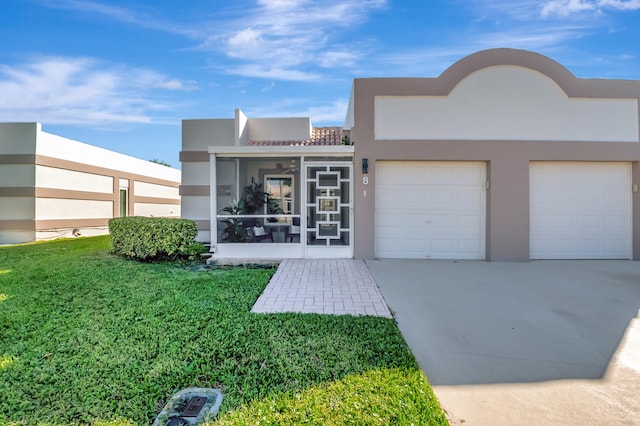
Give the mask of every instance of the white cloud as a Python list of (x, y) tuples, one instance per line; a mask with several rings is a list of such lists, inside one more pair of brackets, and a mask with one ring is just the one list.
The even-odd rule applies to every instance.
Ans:
[(246, 77), (294, 81), (310, 81), (317, 80), (321, 77), (320, 74), (312, 72), (301, 71), (294, 68), (275, 66), (277, 67), (271, 67), (266, 64), (264, 65), (257, 63), (233, 67), (227, 67), (223, 70), (228, 73)]
[(547, 2), (542, 6), (541, 15), (544, 17), (554, 16), (563, 17), (576, 13), (588, 11), (601, 12), (608, 10), (618, 10), (623, 11), (636, 10), (640, 10), (640, 0), (552, 0)]
[(552, 0), (543, 5), (541, 13), (543, 17), (547, 17), (551, 15), (563, 16), (567, 16), (573, 13), (596, 9), (596, 5), (592, 2), (585, 0)]
[(303, 115), (311, 117), (312, 122), (317, 124), (324, 123), (338, 123), (343, 124), (348, 106), (348, 99), (338, 99), (327, 105), (317, 105), (309, 107)]
[(352, 66), (362, 54), (362, 45), (334, 45), (342, 30), (346, 31), (352, 26), (364, 22), (370, 10), (383, 7), (387, 3), (382, 0), (332, 0), (321, 2), (306, 0), (258, 0), (257, 7), (245, 11), (242, 17), (212, 26), (211, 34), (199, 46), (203, 49), (216, 51), (237, 61), (240, 65), (228, 67), (228, 72), (245, 76), (289, 80), (314, 80), (321, 77), (317, 69), (339, 66), (344, 67)]
[(0, 121), (39, 121), (51, 124), (74, 124), (78, 123), (101, 126), (112, 123), (147, 123), (159, 120), (154, 117), (160, 111), (169, 111), (171, 105), (160, 98), (158, 90), (189, 90), (195, 87), (193, 83), (171, 79), (153, 71), (106, 65), (95, 60), (86, 58), (44, 57), (18, 66), (0, 66)]

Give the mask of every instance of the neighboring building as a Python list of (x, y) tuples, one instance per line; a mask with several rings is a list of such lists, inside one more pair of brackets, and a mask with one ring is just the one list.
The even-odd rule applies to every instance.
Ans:
[[(565, 67), (544, 56), (523, 50), (493, 49), (465, 57), (436, 78), (383, 78), (355, 80), (344, 128), (354, 146), (341, 146), (337, 135), (332, 146), (317, 145), (308, 119), (247, 119), (239, 110), (232, 120), (184, 120), (183, 125), (183, 217), (199, 220), (201, 240), (212, 240), (214, 258), (342, 257), (373, 258), (474, 259), (501, 261), (525, 261), (532, 259), (640, 259), (640, 116), (640, 81), (575, 78)], [(293, 186), (292, 209), (271, 223), (260, 217), (266, 228), (285, 231), (262, 242), (225, 242), (223, 231), (231, 218), (220, 210), (240, 195), (252, 178), (259, 183), (281, 179)], [(301, 221), (300, 240), (287, 237), (294, 219)], [(210, 188), (215, 188), (216, 197), (209, 197)]]
[(78, 235), (96, 235), (108, 233), (108, 220), (113, 217), (133, 215), (148, 216), (180, 217), (180, 200), (178, 192), (180, 177), (179, 170), (43, 132), (40, 123), (0, 123), (0, 244), (8, 244), (26, 242)]

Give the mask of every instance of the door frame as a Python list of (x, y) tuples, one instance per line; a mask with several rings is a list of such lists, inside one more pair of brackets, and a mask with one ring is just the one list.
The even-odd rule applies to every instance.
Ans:
[[(300, 242), (303, 248), (303, 258), (353, 258), (354, 252), (354, 226), (353, 207), (354, 197), (353, 193), (354, 187), (353, 177), (354, 169), (352, 161), (333, 160), (317, 161), (316, 160), (306, 161), (302, 156), (301, 167), (301, 233)], [(349, 244), (344, 246), (320, 246), (307, 244), (307, 186), (308, 182), (307, 171), (309, 167), (346, 167), (349, 171), (349, 178), (344, 180), (348, 182), (349, 188), (349, 200), (348, 204), (349, 218)]]

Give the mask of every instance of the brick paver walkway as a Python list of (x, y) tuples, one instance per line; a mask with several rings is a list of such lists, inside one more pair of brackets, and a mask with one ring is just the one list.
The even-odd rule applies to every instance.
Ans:
[(379, 290), (363, 260), (357, 259), (284, 259), (262, 294), (253, 306), (252, 312), (261, 313), (272, 313), (291, 312), (333, 314), (370, 315), (390, 318), (391, 314)]

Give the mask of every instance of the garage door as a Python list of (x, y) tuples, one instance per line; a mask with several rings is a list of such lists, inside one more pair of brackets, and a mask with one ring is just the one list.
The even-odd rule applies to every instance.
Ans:
[(465, 259), (485, 259), (485, 226), (486, 164), (478, 162), (376, 162), (375, 255), (380, 258)]
[(530, 170), (530, 258), (535, 259), (631, 259), (631, 163), (585, 163), (531, 163)]

